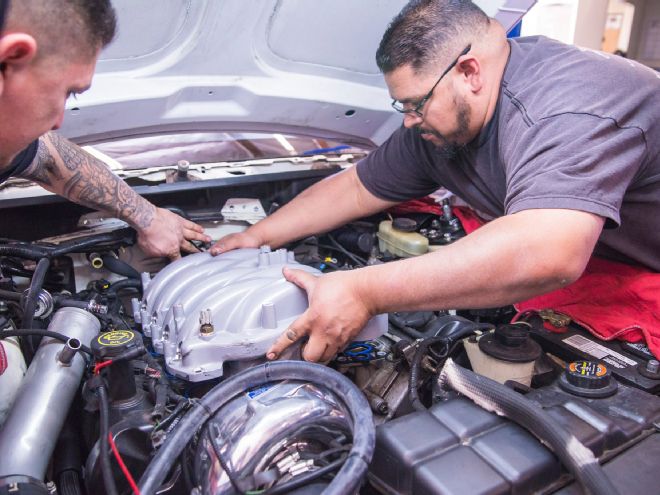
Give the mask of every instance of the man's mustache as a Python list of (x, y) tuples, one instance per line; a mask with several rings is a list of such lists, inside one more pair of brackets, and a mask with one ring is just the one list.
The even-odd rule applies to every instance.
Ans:
[(423, 135), (430, 135), (438, 137), (441, 137), (435, 131), (426, 129), (419, 127), (415, 127), (415, 130), (418, 134)]

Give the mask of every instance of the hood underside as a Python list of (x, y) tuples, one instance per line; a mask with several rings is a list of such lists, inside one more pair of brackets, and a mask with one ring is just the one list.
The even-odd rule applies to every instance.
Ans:
[[(295, 0), (159, 0), (156, 9), (150, 0), (114, 0), (119, 28), (117, 38), (101, 55), (91, 90), (68, 104), (62, 133), (80, 143), (90, 143), (125, 137), (187, 131), (270, 132), (326, 138), (357, 145), (381, 144), (400, 124), (402, 118), (391, 110), (388, 93), (374, 60), (375, 51), (386, 26), (405, 4), (405, 0), (375, 0), (364, 2), (341, 0), (326, 2)], [(476, 2), (490, 15), (496, 17), (508, 30), (529, 8), (535, 0), (482, 0)]]

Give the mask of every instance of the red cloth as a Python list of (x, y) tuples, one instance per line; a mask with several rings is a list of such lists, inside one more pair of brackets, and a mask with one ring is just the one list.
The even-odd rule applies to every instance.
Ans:
[(486, 223), (486, 222), (477, 215), (471, 208), (462, 206), (455, 206), (451, 208), (453, 213), (456, 217), (458, 217), (467, 235), (480, 227)]
[(576, 322), (604, 341), (620, 339), (630, 342), (640, 342), (645, 340), (647, 345), (656, 358), (660, 358), (660, 273), (652, 272), (644, 268), (631, 266), (594, 257), (590, 260), (584, 273), (577, 281), (566, 287), (515, 305), (517, 311), (549, 309), (568, 315)]
[(394, 215), (404, 215), (408, 213), (428, 213), (438, 215), (442, 215), (442, 209), (438, 203), (432, 198), (428, 196), (418, 199), (410, 200), (392, 207), (387, 211)]

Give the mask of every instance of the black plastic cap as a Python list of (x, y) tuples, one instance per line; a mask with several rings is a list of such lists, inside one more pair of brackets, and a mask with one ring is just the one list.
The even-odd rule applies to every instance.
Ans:
[(572, 394), (585, 397), (595, 398), (606, 397), (615, 393), (617, 389), (617, 383), (612, 377), (611, 372), (605, 364), (594, 361), (576, 361), (569, 364), (558, 382), (561, 388)]
[(394, 219), (392, 225), (393, 229), (404, 232), (414, 232), (417, 230), (418, 226), (417, 222), (411, 218), (403, 217), (398, 218)]
[(96, 359), (104, 359), (116, 357), (134, 348), (140, 344), (140, 339), (138, 339), (133, 331), (129, 330), (114, 330), (109, 332), (101, 333), (97, 338), (92, 341), (91, 346), (92, 351)]
[(530, 333), (528, 325), (516, 324), (504, 324), (497, 327), (494, 332), (486, 335), (479, 339), (479, 349), (486, 354), (498, 359), (511, 362), (527, 362), (534, 361), (540, 357), (542, 353), (540, 345), (530, 338)]

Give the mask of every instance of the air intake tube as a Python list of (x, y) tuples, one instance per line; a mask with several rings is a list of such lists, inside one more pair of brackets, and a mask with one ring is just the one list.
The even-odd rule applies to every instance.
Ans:
[(85, 360), (79, 352), (74, 352), (82, 345), (88, 346), (93, 338), (99, 333), (100, 324), (97, 318), (84, 310), (69, 307), (58, 310), (47, 330), (68, 336), (70, 341), (64, 344), (59, 340), (44, 337), (28, 369), (15, 402), (0, 433), (0, 486), (15, 480), (22, 483), (31, 478), (37, 484), (43, 480), (47, 466), (71, 404), (78, 388), (85, 368)]

